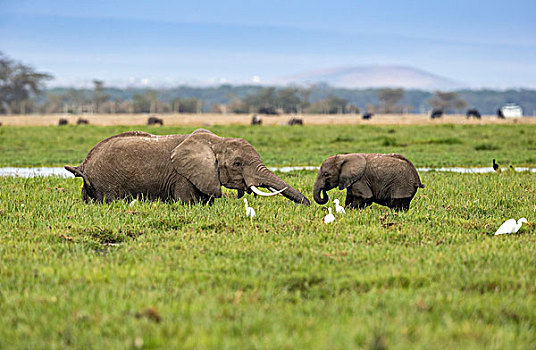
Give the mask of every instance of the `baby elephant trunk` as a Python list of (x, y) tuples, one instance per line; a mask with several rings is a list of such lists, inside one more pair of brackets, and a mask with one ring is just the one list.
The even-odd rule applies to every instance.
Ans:
[(325, 189), (323, 184), (318, 181), (316, 181), (314, 186), (313, 193), (313, 197), (315, 201), (319, 204), (325, 204), (329, 201), (329, 197)]

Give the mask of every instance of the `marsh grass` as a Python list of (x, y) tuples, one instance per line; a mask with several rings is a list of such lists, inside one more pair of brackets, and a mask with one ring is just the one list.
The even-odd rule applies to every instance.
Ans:
[[(80, 179), (38, 178), (0, 178), (0, 275), (1, 281), (0, 348), (129, 348), (133, 347), (190, 348), (366, 348), (382, 345), (389, 348), (512, 348), (533, 348), (535, 343), (536, 305), (535, 224), (522, 227), (519, 234), (493, 237), (494, 230), (507, 218), (526, 216), (532, 224), (536, 215), (535, 174), (508, 172), (497, 174), (463, 174), (421, 173), (426, 188), (419, 190), (408, 212), (395, 212), (376, 204), (362, 211), (349, 211), (330, 225), (322, 224), (326, 206), (301, 207), (281, 198), (248, 198), (258, 215), (252, 220), (245, 218), (243, 203), (229, 190), (211, 206), (185, 206), (177, 203), (116, 201), (109, 205), (84, 204), (80, 197)], [(278, 175), (310, 196), (316, 173), (302, 171)], [(344, 198), (344, 193), (333, 189), (330, 200)]]
[[(377, 205), (340, 216), (330, 226), (322, 223), (327, 206), (302, 207), (282, 198), (247, 198), (258, 214), (254, 220), (246, 219), (243, 202), (229, 189), (211, 206), (139, 201), (119, 201), (106, 205), (83, 204), (80, 194), (81, 179), (0, 177), (0, 348), (73, 348), (77, 349), (156, 348), (274, 348), (340, 349), (357, 348), (534, 348), (536, 343), (536, 231), (536, 174), (508, 170), (489, 174), (420, 173), (425, 188), (418, 191), (408, 212), (395, 212)], [(244, 137), (254, 145), (267, 165), (319, 165), (326, 156), (342, 152), (402, 152), (418, 166), (487, 165), (495, 157), (501, 164), (534, 165), (533, 126), (475, 126), (441, 125), (406, 127), (267, 127), (217, 126), (210, 129), (220, 135)], [(130, 127), (72, 127), (62, 128), (0, 128), (1, 165), (18, 166), (78, 164), (96, 142)], [(277, 174), (310, 198), (316, 172), (298, 171)], [(493, 233), (505, 219), (527, 217), (529, 222), (517, 234), (494, 237)], [(190, 133), (191, 128), (145, 128), (149, 133)], [(486, 142), (501, 144), (501, 149), (475, 151), (474, 145)], [(382, 137), (392, 138), (407, 147), (382, 146)], [(335, 197), (344, 202), (344, 192), (330, 191), (330, 205)]]
[(474, 146), (474, 149), (478, 151), (491, 151), (498, 150), (500, 149), (499, 145), (498, 145), (491, 143), (482, 143)]
[[(390, 126), (344, 125), (306, 126), (301, 127), (285, 126), (271, 126), (253, 127), (240, 125), (212, 126), (208, 128), (219, 135), (229, 137), (242, 137), (249, 141), (261, 155), (264, 162), (269, 166), (319, 165), (326, 158), (334, 154), (359, 152), (402, 153), (420, 167), (449, 166), (490, 166), (492, 158), (505, 165), (526, 166), (536, 163), (534, 152), (534, 136), (536, 132), (536, 125), (459, 125), (443, 124), (439, 125)], [(191, 127), (169, 127), (129, 126), (103, 127), (87, 125), (81, 126), (72, 125), (61, 127), (0, 127), (0, 166), (62, 166), (66, 164), (79, 164), (93, 146), (106, 137), (129, 130), (141, 130), (156, 134), (184, 134), (192, 132), (195, 128)]]

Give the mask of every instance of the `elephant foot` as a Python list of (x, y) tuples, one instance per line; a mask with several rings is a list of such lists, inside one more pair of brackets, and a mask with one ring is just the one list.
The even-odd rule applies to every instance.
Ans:
[(371, 205), (373, 202), (372, 200), (358, 199), (354, 197), (353, 201), (350, 203), (345, 205), (348, 207), (354, 209), (362, 209), (367, 207)]
[(401, 199), (393, 199), (389, 201), (391, 202), (387, 205), (388, 207), (397, 211), (405, 211), (409, 210), (411, 199), (403, 198)]

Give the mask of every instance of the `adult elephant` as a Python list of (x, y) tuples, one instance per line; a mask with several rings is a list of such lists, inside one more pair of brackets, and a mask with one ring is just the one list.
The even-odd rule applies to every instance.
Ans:
[(418, 188), (424, 187), (414, 166), (408, 159), (399, 154), (380, 154), (376, 153), (368, 154), (355, 153), (335, 155), (327, 158), (322, 164), (315, 182), (313, 192), (314, 200), (320, 204), (326, 204), (329, 198), (326, 192), (337, 186), (340, 190), (347, 189), (346, 206), (352, 208), (363, 208), (373, 203), (387, 206), (391, 208), (407, 210)]
[[(254, 192), (263, 196), (270, 196), (280, 194), (297, 203), (309, 205), (309, 200), (301, 193), (286, 183), (266, 168), (255, 149), (245, 139), (220, 137), (207, 130), (199, 129), (187, 135), (166, 135), (158, 136), (143, 132), (127, 132), (107, 138), (92, 148), (82, 163), (78, 167), (64, 166), (76, 176), (83, 178), (82, 196), (85, 201), (108, 202), (118, 199), (142, 197), (151, 200), (179, 200), (185, 203), (211, 203), (214, 198), (222, 197), (221, 186), (237, 190), (239, 199), (246, 193)], [(269, 189), (269, 193), (259, 190), (259, 186)]]

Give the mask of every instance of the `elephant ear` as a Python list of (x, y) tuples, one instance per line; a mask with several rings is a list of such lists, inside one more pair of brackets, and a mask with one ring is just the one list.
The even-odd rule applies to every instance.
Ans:
[(361, 154), (353, 154), (351, 155), (347, 155), (342, 158), (340, 171), (339, 178), (339, 189), (341, 190), (345, 189), (357, 181), (364, 175), (366, 167), (366, 158)]
[(191, 135), (180, 144), (172, 151), (171, 158), (172, 164), (177, 173), (187, 178), (197, 188), (203, 193), (213, 197), (218, 198), (222, 196), (221, 187), (218, 173), (216, 156), (210, 146), (210, 138), (215, 134), (211, 134), (199, 132)]

